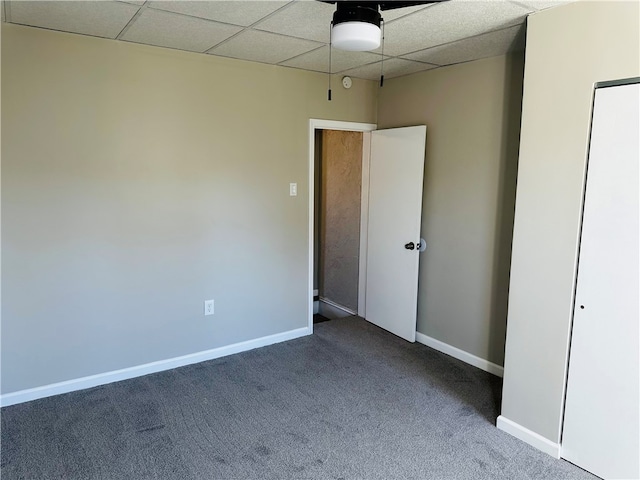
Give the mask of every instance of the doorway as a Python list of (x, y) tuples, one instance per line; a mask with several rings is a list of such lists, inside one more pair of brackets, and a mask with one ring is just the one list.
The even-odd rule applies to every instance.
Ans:
[(315, 199), (314, 286), (319, 295), (314, 295), (314, 323), (331, 319), (357, 315), (358, 309), (360, 240), (363, 145), (363, 132), (323, 129), (316, 132), (315, 179)]
[[(311, 119), (309, 126), (309, 261), (309, 330), (313, 332), (314, 312), (331, 318), (356, 314), (364, 316), (364, 288), (366, 276), (366, 246), (368, 191), (369, 132), (376, 130), (376, 125)], [(346, 163), (339, 160), (346, 156)]]

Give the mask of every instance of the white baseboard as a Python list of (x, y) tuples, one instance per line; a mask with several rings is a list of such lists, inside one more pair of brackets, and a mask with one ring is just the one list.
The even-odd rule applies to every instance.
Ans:
[(0, 406), (4, 407), (42, 398), (84, 389), (171, 369), (218, 358), (294, 339), (311, 334), (311, 328), (305, 327), (298, 329), (237, 343), (204, 351), (117, 370), (38, 387), (0, 395)]
[(336, 319), (348, 317), (353, 316), (357, 316), (357, 312), (351, 310), (332, 301), (322, 297), (320, 297), (319, 304), (319, 313), (327, 318), (332, 319)]
[(497, 428), (519, 439), (545, 453), (557, 459), (560, 459), (560, 444), (555, 443), (540, 435), (500, 415), (497, 419)]
[(416, 341), (455, 358), (488, 372), (499, 377), (503, 377), (503, 367), (476, 356), (460, 349), (428, 336), (419, 332), (416, 332)]

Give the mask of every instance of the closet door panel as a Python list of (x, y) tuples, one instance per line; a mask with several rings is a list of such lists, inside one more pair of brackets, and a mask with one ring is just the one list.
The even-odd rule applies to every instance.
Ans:
[(640, 211), (639, 206), (640, 84), (596, 89), (595, 97), (581, 239), (562, 443), (562, 457), (603, 478), (639, 478), (640, 425), (639, 344), (639, 247)]

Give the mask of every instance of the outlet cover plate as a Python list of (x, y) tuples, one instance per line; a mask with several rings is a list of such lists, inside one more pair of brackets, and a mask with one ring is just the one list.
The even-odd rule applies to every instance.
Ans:
[(213, 299), (211, 300), (206, 300), (204, 303), (204, 315), (213, 315), (214, 313), (214, 301)]

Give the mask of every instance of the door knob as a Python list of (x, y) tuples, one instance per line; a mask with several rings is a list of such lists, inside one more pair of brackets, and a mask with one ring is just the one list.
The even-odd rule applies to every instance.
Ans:
[(414, 250), (415, 246), (416, 245), (412, 242), (408, 242), (410, 243), (405, 244), (405, 249), (412, 250)]

